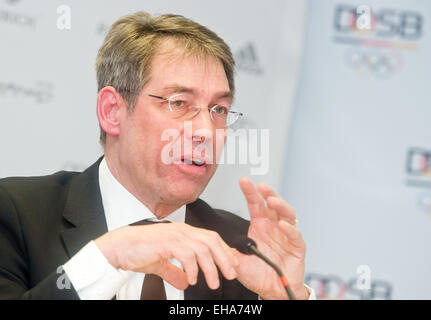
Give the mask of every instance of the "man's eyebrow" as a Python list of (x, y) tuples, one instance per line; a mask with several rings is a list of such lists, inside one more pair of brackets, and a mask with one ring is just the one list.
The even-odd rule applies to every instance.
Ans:
[(227, 91), (223, 92), (217, 95), (218, 98), (229, 98), (233, 99), (233, 95), (231, 91)]
[(194, 93), (194, 90), (190, 88), (178, 85), (169, 85), (163, 89), (163, 92), (172, 92), (189, 93)]
[[(163, 89), (163, 92), (169, 92), (188, 93), (195, 94), (195, 90), (191, 88), (179, 85), (169, 85)], [(228, 98), (233, 99), (233, 95), (231, 91), (229, 90), (230, 91), (225, 91), (217, 93), (215, 96), (216, 98), (220, 99), (224, 98)]]

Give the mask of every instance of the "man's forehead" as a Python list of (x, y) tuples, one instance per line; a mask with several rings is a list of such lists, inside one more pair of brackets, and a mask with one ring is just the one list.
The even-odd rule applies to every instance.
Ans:
[(196, 54), (191, 53), (187, 53), (177, 50), (169, 52), (156, 52), (153, 57), (151, 63), (151, 70), (165, 71), (169, 72), (172, 69), (187, 69), (183, 71), (187, 71), (191, 67), (195, 69), (201, 69), (208, 72), (212, 74), (217, 71), (222, 71), (225, 76), (223, 65), (220, 60), (214, 57), (210, 56), (204, 56)]
[(217, 67), (215, 68), (221, 67), (224, 71), (222, 63), (219, 59), (212, 55), (203, 53), (201, 49), (197, 51), (186, 47), (186, 45), (179, 40), (168, 37), (158, 41), (151, 61), (151, 67), (157, 67), (158, 64), (164, 64), (164, 68), (168, 65), (174, 67), (183, 67), (184, 65), (193, 64), (212, 68)]
[(188, 54), (178, 49), (170, 51), (160, 50), (156, 51), (151, 62), (150, 75), (151, 82), (159, 87), (158, 89), (166, 92), (179, 91), (183, 92), (196, 93), (203, 85), (211, 87), (211, 91), (217, 91), (218, 94), (225, 96), (232, 96), (229, 87), (228, 81), (222, 64), (220, 60), (211, 56), (201, 56), (194, 54)]

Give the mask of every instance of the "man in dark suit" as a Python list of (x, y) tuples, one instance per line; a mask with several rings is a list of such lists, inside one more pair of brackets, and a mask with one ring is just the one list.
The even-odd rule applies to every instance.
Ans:
[(281, 267), (296, 297), (302, 299), (310, 299), (310, 290), (303, 283), (304, 274), (305, 244), (296, 225), (295, 210), (268, 186), (261, 184), (256, 187), (246, 178), (241, 179), (240, 185), (248, 203), (250, 222), (225, 211), (213, 209), (198, 198), (215, 172), (219, 155), (225, 141), (224, 131), (243, 114), (230, 110), (234, 92), (233, 70), (234, 62), (229, 47), (212, 31), (184, 17), (172, 15), (153, 17), (145, 13), (138, 13), (122, 18), (112, 26), (97, 57), (96, 66), (99, 89), (97, 111), (105, 155), (83, 173), (61, 172), (45, 177), (4, 179), (0, 181), (0, 298), (59, 299), (150, 299), (155, 297), (173, 299), (277, 299), (286, 299), (286, 293), (276, 273), (257, 257), (244, 255), (231, 247), (236, 235), (247, 235), (256, 241), (261, 251)]

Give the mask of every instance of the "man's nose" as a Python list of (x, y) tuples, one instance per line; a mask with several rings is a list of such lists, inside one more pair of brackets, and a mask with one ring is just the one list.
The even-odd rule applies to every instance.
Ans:
[(190, 137), (193, 141), (200, 142), (204, 142), (204, 141), (208, 142), (213, 139), (215, 126), (210, 116), (210, 110), (207, 108), (201, 108), (191, 121), (192, 121), (193, 130), (192, 131), (192, 137)]

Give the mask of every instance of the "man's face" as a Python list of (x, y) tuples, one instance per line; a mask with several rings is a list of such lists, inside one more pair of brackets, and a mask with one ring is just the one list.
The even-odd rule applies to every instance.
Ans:
[[(149, 201), (174, 205), (189, 203), (195, 200), (203, 191), (217, 168), (215, 157), (217, 152), (223, 148), (225, 138), (216, 138), (216, 125), (211, 121), (209, 109), (202, 109), (193, 119), (175, 118), (169, 109), (168, 102), (153, 97), (149, 97), (148, 94), (164, 97), (168, 97), (185, 92), (192, 98), (194, 106), (208, 107), (216, 104), (231, 105), (231, 100), (229, 86), (224, 69), (220, 61), (214, 58), (198, 58), (194, 56), (186, 56), (172, 53), (155, 55), (151, 64), (151, 77), (142, 90), (133, 111), (124, 116), (120, 124), (121, 130), (119, 137), (119, 158), (121, 162), (121, 167), (133, 181), (134, 187), (138, 193)], [(166, 165), (166, 157), (162, 160), (162, 155), (166, 156), (167, 144), (174, 143), (181, 148), (180, 152), (173, 155), (177, 160), (172, 163)], [(179, 136), (168, 141), (163, 141), (162, 137), (166, 130), (177, 131)], [(206, 155), (206, 161), (205, 165), (187, 164), (193, 159), (205, 160)], [(198, 144), (202, 149), (212, 150), (211, 154), (196, 152)], [(198, 140), (196, 136), (201, 136), (206, 132), (205, 141)]]

